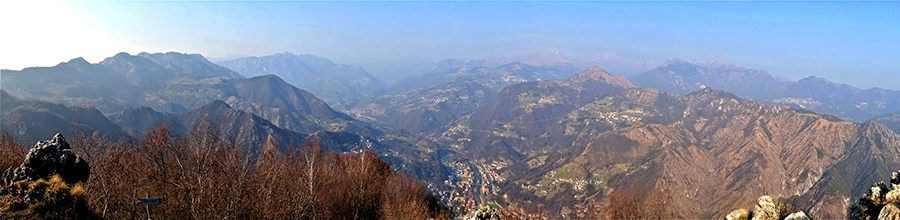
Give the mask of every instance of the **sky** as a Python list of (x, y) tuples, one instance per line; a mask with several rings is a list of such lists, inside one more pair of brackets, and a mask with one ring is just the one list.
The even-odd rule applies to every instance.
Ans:
[(0, 29), (0, 69), (19, 69), (34, 66), (50, 66), (81, 56), (93, 64), (122, 51), (129, 53), (172, 51), (201, 54), (211, 59), (246, 56), (261, 56), (280, 52), (307, 53), (329, 58), (338, 63), (361, 64), (381, 63), (395, 65), (416, 62), (431, 62), (451, 58), (464, 60), (496, 56), (512, 57), (544, 51), (557, 51), (582, 62), (612, 52), (631, 61), (663, 61), (677, 57), (692, 61), (723, 60), (749, 68), (766, 70), (774, 76), (795, 80), (813, 75), (865, 89), (876, 87), (900, 90), (900, 1), (880, 2), (46, 2), (0, 2)]

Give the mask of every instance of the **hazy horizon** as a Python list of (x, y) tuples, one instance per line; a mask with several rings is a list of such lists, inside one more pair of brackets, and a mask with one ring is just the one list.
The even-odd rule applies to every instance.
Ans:
[(168, 52), (199, 53), (212, 60), (225, 57), (262, 56), (282, 52), (322, 56), (339, 63), (359, 65), (371, 72), (385, 71), (405, 65), (449, 59), (469, 60), (487, 57), (514, 57), (546, 51), (556, 51), (584, 63), (607, 54), (617, 55), (630, 62), (661, 62), (677, 57), (692, 61), (724, 60), (748, 68), (766, 70), (774, 76), (795, 80), (813, 75), (864, 89), (877, 87), (900, 90), (900, 23), (900, 2), (56, 2), (52, 3), (3, 3), (2, 15), (5, 29), (12, 32), (4, 37), (0, 69), (17, 69), (35, 66), (50, 66), (78, 57), (96, 63), (119, 52)]

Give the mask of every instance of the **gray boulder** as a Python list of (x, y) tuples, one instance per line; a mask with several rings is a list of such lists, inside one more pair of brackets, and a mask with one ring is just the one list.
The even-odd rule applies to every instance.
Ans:
[(56, 134), (52, 140), (39, 142), (29, 150), (24, 162), (18, 167), (10, 168), (3, 173), (3, 185), (9, 186), (18, 181), (26, 180), (26, 182), (48, 177), (53, 174), (58, 174), (68, 184), (72, 184), (86, 181), (90, 174), (90, 165), (80, 157), (74, 154), (69, 144), (61, 134)]

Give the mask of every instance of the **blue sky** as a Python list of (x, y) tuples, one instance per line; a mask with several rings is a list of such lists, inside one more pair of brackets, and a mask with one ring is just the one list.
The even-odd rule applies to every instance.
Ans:
[(724, 60), (749, 68), (768, 70), (773, 75), (795, 80), (812, 75), (862, 88), (879, 87), (900, 90), (900, 1), (887, 2), (111, 2), (3, 3), (0, 15), (4, 21), (2, 25), (5, 30), (0, 68), (19, 69), (29, 66), (48, 66), (80, 56), (94, 63), (121, 51), (132, 53), (174, 51), (203, 54), (208, 57), (257, 56), (280, 52), (311, 53), (344, 63), (412, 62), (433, 61), (449, 58), (468, 59), (490, 56), (515, 56), (549, 50), (556, 50), (583, 62), (610, 52), (635, 61), (662, 61), (676, 57), (693, 61)]

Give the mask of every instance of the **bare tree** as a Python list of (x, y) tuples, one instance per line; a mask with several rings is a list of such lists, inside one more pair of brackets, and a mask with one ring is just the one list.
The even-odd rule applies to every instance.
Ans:
[(4, 131), (0, 137), (0, 169), (5, 170), (12, 167), (16, 167), (20, 165), (24, 160), (26, 153), (26, 151), (24, 147), (16, 141), (12, 134)]
[[(163, 203), (152, 207), (153, 217), (161, 219), (379, 219), (424, 219), (428, 218), (447, 219), (449, 214), (418, 180), (396, 173), (372, 151), (366, 151), (361, 154), (341, 153), (324, 153), (318, 141), (296, 148), (282, 147), (278, 137), (270, 136), (260, 152), (249, 152), (257, 147), (237, 144), (241, 142), (223, 138), (212, 123), (204, 122), (185, 136), (174, 135), (165, 124), (146, 131), (139, 140), (110, 142), (106, 136), (76, 128), (72, 140), (73, 148), (90, 163), (93, 169), (90, 178), (84, 185), (88, 210), (105, 219), (146, 219), (144, 208), (134, 204), (134, 200), (147, 195), (162, 198)], [(13, 140), (11, 135), (0, 136), (0, 158), (5, 166), (15, 166), (24, 159), (24, 149)]]
[(614, 191), (608, 197), (608, 204), (605, 208), (605, 218), (610, 219), (677, 219), (681, 217), (675, 211), (669, 191), (652, 188), (645, 188), (631, 185)]

